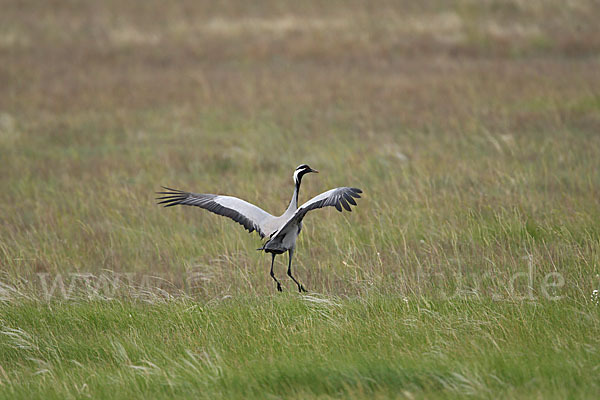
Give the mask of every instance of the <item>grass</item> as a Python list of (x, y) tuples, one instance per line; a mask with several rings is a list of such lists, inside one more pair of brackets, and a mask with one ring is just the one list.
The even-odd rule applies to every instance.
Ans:
[[(307, 398), (590, 397), (598, 391), (598, 308), (589, 296), (600, 287), (600, 174), (596, 165), (600, 151), (599, 8), (595, 1), (543, 2), (458, 0), (422, 2), (264, 2), (253, 6), (241, 1), (164, 4), (157, 2), (5, 2), (0, 18), (0, 191), (0, 396), (8, 398), (263, 397)], [(292, 191), (292, 170), (304, 162), (322, 172), (304, 179), (300, 201), (336, 186), (357, 186), (365, 192), (354, 213), (321, 210), (307, 216), (295, 256), (295, 275), (312, 293), (298, 297), (279, 257), (275, 268), (287, 291), (278, 296), (268, 274), (269, 258), (255, 251), (261, 242), (230, 221), (193, 208), (163, 209), (155, 205), (154, 192), (164, 185), (181, 189), (239, 196), (275, 214), (284, 211)]]
[(26, 302), (17, 306), (3, 306), (2, 354), (0, 359), (4, 367), (2, 392), (8, 397), (27, 397), (34, 393), (43, 398), (63, 398), (67, 393), (75, 397), (162, 398), (177, 397), (226, 398), (387, 397), (459, 398), (468, 395), (487, 397), (499, 392), (505, 397), (542, 396), (546, 398), (590, 397), (598, 391), (597, 362), (598, 337), (589, 333), (598, 331), (600, 320), (597, 306), (572, 302), (493, 302), (488, 300), (436, 301), (402, 299), (376, 295), (362, 298), (337, 299), (309, 296), (282, 295), (278, 296), (225, 299), (206, 305), (188, 299), (148, 304), (122, 301), (104, 302), (93, 301), (51, 304)]

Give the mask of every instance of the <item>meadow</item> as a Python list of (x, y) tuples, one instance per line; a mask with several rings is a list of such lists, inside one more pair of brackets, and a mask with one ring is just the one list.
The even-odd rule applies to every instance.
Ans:
[[(593, 0), (549, 1), (500, 0), (362, 1), (161, 2), (157, 1), (0, 1), (0, 277), (0, 398), (321, 398), (594, 398), (600, 390), (600, 299), (594, 293), (600, 286), (600, 5)], [(310, 292), (301, 296), (285, 274), (287, 257), (277, 257), (275, 271), (285, 288), (278, 294), (269, 273), (270, 257), (256, 251), (262, 241), (232, 221), (193, 207), (157, 207), (154, 194), (162, 185), (197, 192), (236, 195), (276, 215), (284, 211), (293, 192), (292, 170), (304, 162), (322, 173), (304, 177), (300, 202), (335, 186), (356, 186), (365, 192), (352, 213), (318, 210), (306, 216), (295, 256), (294, 274)]]

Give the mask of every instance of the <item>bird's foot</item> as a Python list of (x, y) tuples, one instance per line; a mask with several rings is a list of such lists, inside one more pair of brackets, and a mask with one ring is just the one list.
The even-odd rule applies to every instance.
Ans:
[(277, 290), (280, 292), (282, 292), (282, 288), (279, 282), (277, 282)]
[(298, 288), (300, 293), (304, 292), (308, 292), (307, 291), (303, 286), (303, 285), (300, 284), (299, 286), (298, 284)]

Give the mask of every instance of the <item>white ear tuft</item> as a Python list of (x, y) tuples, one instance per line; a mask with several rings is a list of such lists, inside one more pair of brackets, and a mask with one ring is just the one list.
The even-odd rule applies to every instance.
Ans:
[(298, 175), (300, 171), (299, 169), (296, 169), (294, 173), (293, 178), (295, 183), (298, 183)]

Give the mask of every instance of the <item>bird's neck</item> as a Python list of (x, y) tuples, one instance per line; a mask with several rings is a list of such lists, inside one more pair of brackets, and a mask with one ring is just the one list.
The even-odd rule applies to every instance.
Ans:
[(295, 185), (295, 189), (292, 198), (288, 207), (286, 211), (286, 215), (288, 213), (292, 213), (296, 211), (298, 207), (298, 198), (300, 187), (300, 183), (302, 182), (296, 182)]

